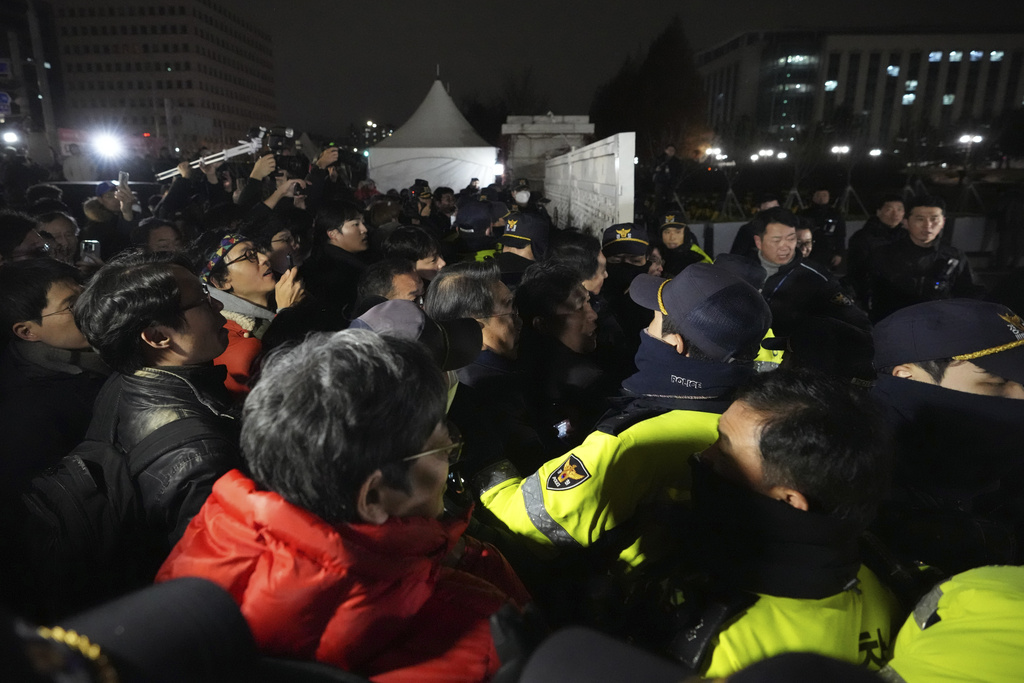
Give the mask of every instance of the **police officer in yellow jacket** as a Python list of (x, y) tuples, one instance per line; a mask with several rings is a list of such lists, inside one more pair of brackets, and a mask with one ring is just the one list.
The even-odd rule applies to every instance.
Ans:
[(756, 290), (725, 269), (706, 264), (695, 264), (671, 281), (643, 274), (633, 280), (629, 293), (635, 302), (653, 311), (653, 321), (641, 335), (641, 345), (635, 359), (639, 371), (623, 383), (625, 394), (620, 412), (604, 419), (582, 444), (523, 479), (501, 463), (480, 474), (474, 482), (483, 505), (512, 532), (553, 553), (591, 546), (614, 531), (624, 562), (639, 565), (650, 550), (650, 538), (642, 543), (633, 518), (646, 501), (666, 493), (688, 490), (688, 456), (709, 446), (717, 437), (717, 419), (729, 403), (733, 391), (755, 374), (752, 362), (770, 322), (770, 311)]
[(896, 638), (893, 660), (881, 671), (882, 678), (893, 683), (955, 682), (1000, 683), (1020, 680), (1024, 635), (1024, 566), (987, 566), (968, 570), (941, 583), (921, 599)]
[[(762, 374), (742, 389), (720, 419), (718, 441), (693, 459), (692, 517), (678, 535), (686, 579), (679, 582), (678, 630), (667, 650), (708, 678), (727, 676), (755, 662), (784, 652), (815, 652), (878, 670), (888, 661), (897, 624), (904, 617), (895, 598), (861, 562), (857, 540), (873, 516), (887, 484), (890, 464), (881, 418), (866, 396), (847, 383), (821, 375), (785, 370)], [(704, 578), (698, 589), (692, 590), (694, 574)]]

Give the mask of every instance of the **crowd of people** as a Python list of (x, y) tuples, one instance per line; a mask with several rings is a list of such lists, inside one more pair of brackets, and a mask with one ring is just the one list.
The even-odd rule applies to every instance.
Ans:
[(253, 160), (246, 184), (226, 185), (217, 164), (188, 165), (161, 194), (139, 198), (126, 183), (98, 182), (79, 219), (54, 185), (28, 187), (22, 204), (0, 212), (0, 409), (4, 435), (0, 465), (0, 592), (6, 648), (25, 680), (47, 680), (63, 667), (148, 680), (256, 680), (503, 681), (725, 678), (732, 680), (1013, 680), (1024, 643), (1024, 385), (1024, 323), (1009, 300), (978, 285), (965, 254), (942, 241), (946, 207), (934, 197), (881, 196), (876, 216), (851, 236), (824, 187), (799, 216), (768, 196), (727, 253), (712, 257), (668, 198), (657, 220), (582, 228), (556, 228), (530, 181), (449, 188), (416, 178), (406, 189), (381, 194), (369, 179), (350, 188), (329, 146), (300, 174), (268, 153)]

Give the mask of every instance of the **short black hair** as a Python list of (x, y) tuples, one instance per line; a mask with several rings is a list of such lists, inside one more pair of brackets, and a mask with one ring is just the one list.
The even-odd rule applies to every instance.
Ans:
[(150, 232), (161, 227), (170, 227), (176, 232), (179, 238), (183, 239), (182, 232), (173, 221), (163, 219), (155, 217), (149, 217), (140, 221), (138, 225), (131, 230), (131, 238), (132, 244), (141, 247), (145, 247), (148, 243)]
[(47, 294), (53, 283), (64, 282), (84, 285), (85, 279), (81, 272), (72, 266), (49, 258), (41, 258), (8, 263), (0, 265), (0, 324), (5, 334), (12, 335), (12, 326), (18, 322), (33, 321), (41, 324), (41, 315), (47, 304)]
[(575, 230), (556, 230), (551, 233), (546, 256), (546, 260), (559, 263), (575, 270), (582, 281), (594, 277), (599, 267), (599, 255), (601, 251), (601, 244), (599, 239), (592, 235)]
[(892, 202), (898, 202), (904, 205), (904, 199), (900, 194), (894, 193), (886, 193), (879, 197), (875, 210), (879, 210), (886, 204)]
[(63, 192), (61, 188), (51, 184), (37, 184), (28, 188), (25, 192), (25, 197), (26, 203), (30, 205), (45, 199), (55, 200), (59, 202), (62, 200)]
[(110, 367), (123, 374), (129, 374), (146, 365), (141, 334), (148, 326), (160, 325), (179, 330), (184, 323), (184, 314), (181, 308), (181, 294), (174, 272), (174, 266), (181, 266), (192, 272), (192, 265), (183, 255), (159, 254), (146, 254), (140, 250), (132, 250), (119, 255), (96, 273), (74, 306), (75, 321), (89, 343)]
[(371, 331), (350, 329), (341, 332), (312, 334), (298, 346), (277, 350), (267, 358), (261, 377), (245, 401), (242, 418), (241, 449), (250, 474), (257, 484), (331, 524), (360, 521), (356, 507), (360, 487), (371, 474), (380, 469), (386, 486), (409, 492), (407, 457), (417, 454), (445, 414), (446, 392), (443, 376), (421, 343), (379, 335)]
[(79, 228), (78, 224), (74, 217), (63, 211), (52, 211), (40, 215), (36, 215), (35, 219), (37, 226), (53, 222), (57, 220), (66, 220), (75, 226), (77, 232)]
[(780, 370), (759, 374), (737, 392), (735, 401), (744, 403), (763, 417), (758, 446), (762, 455), (765, 486), (790, 486), (804, 495), (813, 511), (854, 522), (864, 528), (873, 518), (879, 502), (887, 492), (891, 470), (891, 449), (888, 428), (877, 407), (866, 393), (841, 380), (805, 370)]
[(689, 358), (700, 361), (720, 363), (718, 359), (713, 358), (701, 349), (693, 342), (687, 338), (683, 332), (678, 329), (670, 316), (663, 314), (662, 319), (662, 335), (677, 334), (683, 338), (685, 350)]
[[(941, 382), (944, 377), (947, 370), (955, 361), (951, 358), (945, 358), (943, 359), (938, 359), (919, 361), (914, 361), (912, 364), (916, 365), (923, 369), (937, 384)], [(887, 366), (879, 369), (878, 374), (885, 376), (891, 376), (896, 366)]]
[(558, 316), (558, 308), (580, 291), (583, 285), (575, 270), (557, 262), (548, 261), (533, 264), (527, 268), (515, 293), (515, 303), (526, 328), (532, 327), (532, 321), (537, 318), (546, 320)]
[(773, 207), (759, 212), (751, 223), (755, 235), (762, 236), (765, 234), (767, 226), (772, 223), (778, 223), (795, 228), (799, 228), (799, 221), (796, 215), (784, 208), (780, 207)]
[(909, 217), (914, 208), (923, 207), (935, 207), (940, 208), (944, 215), (946, 208), (946, 204), (944, 200), (939, 197), (925, 195), (912, 198), (906, 205), (906, 213)]
[(429, 286), (424, 299), (424, 311), (429, 317), (439, 321), (447, 321), (462, 318), (482, 318), (492, 315), (495, 309), (494, 292), (495, 284), (501, 282), (501, 271), (495, 261), (455, 263), (440, 270)]
[(415, 262), (421, 259), (431, 258), (439, 253), (440, 249), (438, 242), (434, 237), (418, 226), (402, 226), (393, 230), (385, 239), (382, 246), (382, 251), (385, 258), (398, 258), (405, 259)]
[(271, 241), (275, 235), (283, 231), (289, 231), (301, 247), (309, 243), (314, 218), (306, 211), (293, 207), (289, 208), (277, 208), (269, 214), (261, 214), (240, 226), (239, 232), (251, 239), (258, 248), (268, 251), (272, 249)]
[(404, 274), (417, 275), (413, 262), (406, 259), (391, 258), (382, 260), (367, 267), (360, 276), (357, 288), (356, 301), (362, 301), (368, 297), (373, 296), (388, 298), (392, 291), (394, 278)]
[(344, 223), (362, 216), (362, 211), (356, 203), (343, 201), (331, 201), (323, 204), (317, 212), (313, 225), (313, 233), (314, 247), (319, 247), (324, 245), (329, 241), (328, 234), (331, 230), (340, 229)]
[(0, 211), (0, 256), (5, 261), (11, 260), (15, 249), (22, 243), (29, 232), (35, 230), (36, 222), (33, 218), (23, 213), (12, 211)]
[(436, 197), (446, 194), (451, 194), (454, 196), (455, 192), (452, 188), (445, 186), (440, 186), (433, 191), (433, 195)]

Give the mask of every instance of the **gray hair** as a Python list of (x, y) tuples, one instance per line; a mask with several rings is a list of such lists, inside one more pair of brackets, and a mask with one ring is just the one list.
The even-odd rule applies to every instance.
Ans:
[(446, 321), (461, 318), (480, 318), (489, 316), (494, 313), (495, 303), (494, 285), (500, 281), (500, 269), (494, 261), (488, 262), (467, 262), (450, 265), (439, 271), (427, 290), (424, 300), (424, 312), (430, 317), (439, 321)]
[(408, 464), (401, 459), (419, 452), (445, 413), (446, 391), (443, 377), (421, 344), (361, 330), (346, 330), (341, 332), (312, 334), (302, 343), (271, 354), (244, 405), (241, 448), (251, 476), (259, 485), (332, 524), (357, 521), (356, 504), (359, 488), (372, 473), (381, 469), (386, 486), (408, 491)]

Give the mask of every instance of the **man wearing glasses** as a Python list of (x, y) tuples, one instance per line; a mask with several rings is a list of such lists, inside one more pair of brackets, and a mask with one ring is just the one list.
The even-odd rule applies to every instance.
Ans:
[(0, 357), (0, 414), (4, 417), (3, 440), (0, 450), (0, 482), (12, 483), (55, 464), (83, 439), (93, 412), (93, 403), (110, 370), (91, 349), (76, 324), (71, 309), (82, 289), (83, 275), (72, 266), (49, 258), (37, 258), (5, 264), (0, 269), (0, 324), (10, 340)]
[[(74, 305), (74, 317), (86, 338), (115, 373), (101, 392), (98, 405), (89, 433), (108, 435), (116, 447), (125, 452), (141, 500), (147, 537), (152, 546), (150, 571), (154, 571), (206, 499), (215, 480), (237, 464), (237, 427), (224, 384), (227, 368), (212, 363), (227, 347), (227, 332), (221, 306), (178, 257), (130, 253), (101, 268)], [(162, 427), (177, 423), (182, 427), (172, 443), (152, 444), (150, 437)], [(151, 461), (143, 462), (145, 451), (159, 454)], [(114, 395), (113, 406), (104, 398)]]
[(244, 406), (241, 443), (248, 476), (233, 470), (217, 482), (207, 502), (159, 572), (158, 582), (191, 575), (208, 579), (226, 588), (240, 605), (259, 647), (276, 656), (317, 660), (368, 677), (456, 681), (490, 681), (500, 664), (487, 620), (506, 603), (521, 607), (530, 597), (497, 549), (464, 535), (470, 515), (445, 516), (443, 499), (450, 466), (460, 456), (461, 442), (445, 421), (446, 391), (444, 377), (420, 343), (352, 328), (335, 334), (316, 334), (292, 349), (272, 356)]

